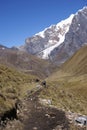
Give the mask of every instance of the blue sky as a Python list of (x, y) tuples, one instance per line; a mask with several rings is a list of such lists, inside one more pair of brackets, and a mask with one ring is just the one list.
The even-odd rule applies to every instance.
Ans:
[(39, 32), (53, 24), (55, 24), (68, 17), (69, 17), (70, 14), (75, 13), (80, 9), (84, 7), (87, 3), (87, 0), (0, 0), (0, 44), (2, 44), (9, 47), (16, 46), (18, 46), (24, 44), (26, 38), (31, 36)]

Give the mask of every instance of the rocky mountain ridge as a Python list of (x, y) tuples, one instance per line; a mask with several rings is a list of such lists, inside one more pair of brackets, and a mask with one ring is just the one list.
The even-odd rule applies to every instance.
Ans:
[[(78, 50), (83, 46), (87, 44), (87, 7), (82, 8), (84, 9), (78, 11), (73, 18), (71, 25), (68, 32), (67, 33), (65, 37), (65, 39), (63, 43), (59, 46), (54, 49), (51, 53), (50, 55), (50, 59), (58, 64), (64, 63), (69, 57), (70, 57)], [(58, 61), (58, 62), (55, 61), (59, 60)]]
[(23, 51), (27, 51), (27, 52), (37, 56), (43, 59), (49, 59), (50, 52), (56, 47), (60, 45), (64, 40), (65, 38), (65, 34), (68, 32), (69, 28), (69, 27), (74, 16), (73, 13), (70, 17), (65, 20), (62, 21), (56, 25), (52, 25), (44, 30), (44, 31), (38, 33), (31, 37), (26, 39), (25, 42), (25, 44), (19, 48), (19, 49)]
[(26, 39), (25, 42), (26, 43), (22, 46), (18, 48), (23, 51), (27, 51), (29, 53), (37, 56), (43, 59), (50, 59), (51, 61), (57, 63), (55, 64), (60, 64), (64, 62), (72, 55), (81, 47), (86, 43), (87, 43), (87, 37), (86, 39), (87, 33), (87, 7), (84, 7), (84, 8), (78, 11), (75, 15), (71, 15), (68, 19), (62, 21), (56, 25), (53, 25), (48, 28), (47, 28), (43, 31), (38, 33), (31, 37)]

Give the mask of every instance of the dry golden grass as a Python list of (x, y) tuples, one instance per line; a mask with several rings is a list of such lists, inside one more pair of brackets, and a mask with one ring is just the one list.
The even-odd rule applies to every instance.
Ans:
[(22, 98), (26, 95), (26, 91), (30, 90), (31, 89), (36, 86), (35, 81), (36, 77), (32, 75), (28, 75), (11, 68), (9, 68), (3, 65), (0, 65), (0, 114), (1, 114), (13, 107), (15, 105), (15, 101), (18, 99)]
[(86, 114), (87, 116), (87, 46), (86, 46), (82, 48), (77, 52), (77, 53), (61, 66), (60, 70), (59, 70), (47, 79), (48, 84), (48, 88), (42, 92), (40, 96), (44, 98), (48, 98), (52, 100), (52, 104), (58, 107), (68, 111), (68, 110), (72, 110), (70, 111), (79, 113), (83, 114)]

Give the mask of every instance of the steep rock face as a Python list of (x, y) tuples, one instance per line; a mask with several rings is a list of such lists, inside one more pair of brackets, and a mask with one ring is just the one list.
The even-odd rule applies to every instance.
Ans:
[(59, 46), (52, 51), (50, 55), (50, 59), (54, 61), (55, 63), (60, 64), (66, 61), (69, 57), (73, 55), (76, 51), (87, 43), (87, 7), (82, 8), (84, 9), (78, 11), (75, 15), (72, 21), (72, 23), (67, 34), (66, 34), (64, 42)]
[(53, 25), (48, 28), (47, 28), (43, 31), (36, 34), (32, 37), (31, 38), (27, 38), (25, 41), (25, 44), (19, 48), (22, 49), (20, 50), (26, 51), (30, 53), (38, 56), (44, 59), (49, 59), (50, 52), (56, 47), (60, 45), (64, 40), (65, 39), (65, 35), (68, 31), (72, 20), (74, 15), (71, 15), (70, 17), (63, 21), (62, 21), (56, 25)]

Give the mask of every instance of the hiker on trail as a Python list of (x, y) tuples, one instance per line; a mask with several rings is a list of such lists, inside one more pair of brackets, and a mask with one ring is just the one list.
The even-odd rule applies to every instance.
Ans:
[(44, 81), (40, 84), (45, 87), (46, 87), (46, 81)]

